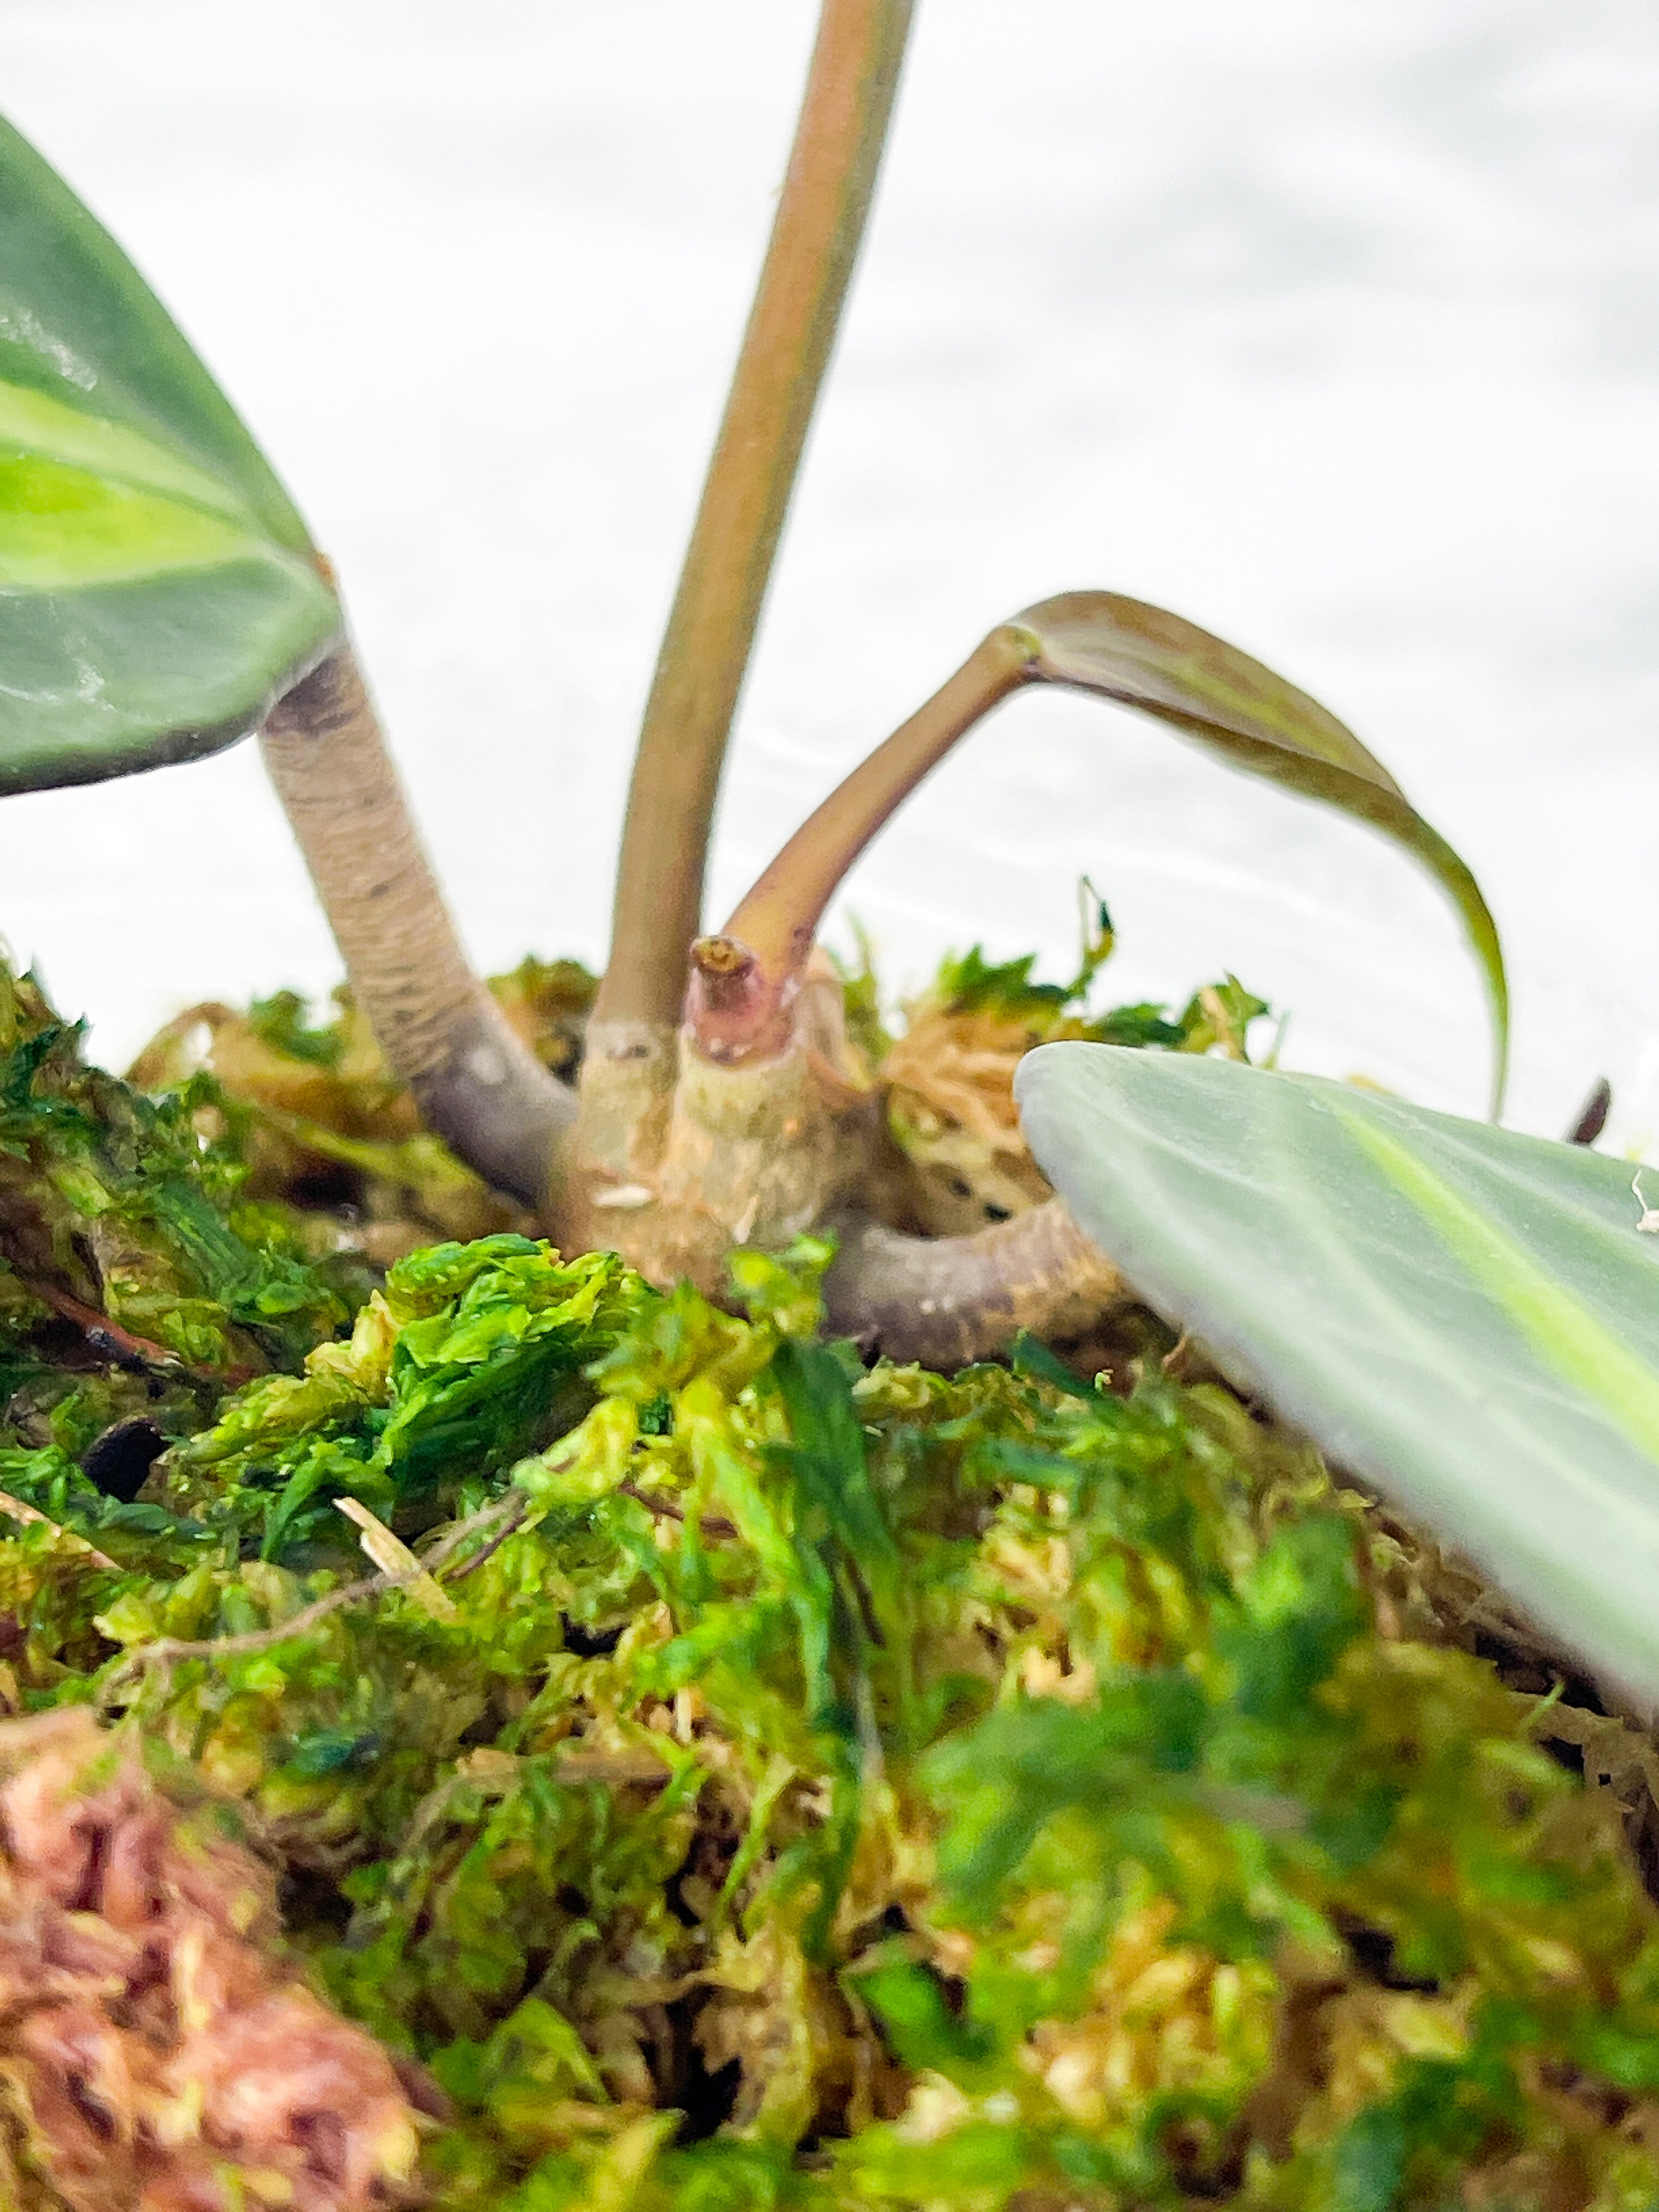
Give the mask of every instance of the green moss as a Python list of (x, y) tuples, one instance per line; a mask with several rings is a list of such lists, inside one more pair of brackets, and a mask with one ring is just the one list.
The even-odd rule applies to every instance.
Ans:
[(617, 1261), (601, 1255), (562, 1266), (545, 1245), (506, 1233), (472, 1243), (433, 1246), (398, 1263), (358, 1316), (350, 1341), (319, 1347), (300, 1377), (274, 1376), (248, 1386), (222, 1406), (218, 1419), (171, 1454), (165, 1479), (167, 1499), (257, 1542), (264, 1559), (303, 1559), (319, 1540), (337, 1551), (342, 1525), (331, 1509), (334, 1498), (352, 1495), (402, 1528), (437, 1518), (468, 1486), (503, 1470), (543, 1440), (569, 1427), (592, 1401), (582, 1370), (613, 1343), (623, 1316), (637, 1303), (638, 1285)]
[[(135, 1667), (153, 1638), (237, 1635), (289, 1616), (335, 1581), (156, 1533), (150, 1571), (115, 1583), (17, 1541), (0, 1547), (0, 1574), (100, 1591), (95, 1664), (83, 1606), (63, 1612), (62, 1675), (36, 1691), (125, 1706), (235, 1796), (297, 1875), (291, 1926), (337, 2002), (432, 2070), (454, 2109), (429, 2149), (441, 2202), (505, 2207), (1174, 2204), (1196, 2194), (1263, 2206), (1432, 2205), (1481, 2174), (1504, 2203), (1646, 2203), (1659, 2179), (1642, 2145), (1659, 2069), (1659, 1932), (1615, 1816), (1534, 1741), (1535, 1708), (1468, 1655), (1380, 1632), (1370, 1525), (1312, 1459), (1215, 1390), (1146, 1379), (1127, 1401), (1076, 1384), (1040, 1357), (946, 1378), (857, 1363), (811, 1337), (811, 1273), (750, 1263), (751, 1321), (501, 1237), (408, 1262), (347, 1347), (318, 1355), (311, 1380), (249, 1385), (179, 1456), (231, 1489), (307, 1437), (374, 1470), (389, 1510), (431, 1492), (423, 1437), (452, 1513), (514, 1486), (527, 1517), (447, 1582), (453, 1620), (393, 1590), (258, 1650)], [(529, 1360), (544, 1398), (581, 1360), (590, 1402), (576, 1425), (520, 1457)]]
[(155, 1099), (83, 1062), (79, 1027), (60, 1022), (32, 976), (16, 980), (0, 967), (0, 1216), (5, 1227), (0, 1276), (0, 1343), (14, 1389), (34, 1370), (60, 1364), (46, 1339), (67, 1312), (65, 1298), (198, 1373), (290, 1364), (349, 1320), (349, 1304), (327, 1272), (308, 1265), (291, 1218), (277, 1209), (245, 1209), (239, 1201), (245, 1171), (239, 1150), (226, 1134), (218, 1088), (200, 1079)]
[[(1083, 1382), (1041, 1346), (949, 1378), (860, 1361), (816, 1334), (823, 1245), (740, 1266), (744, 1318), (514, 1234), (434, 1247), (399, 1262), (349, 1325), (299, 1258), (239, 1227), (234, 1163), (177, 1102), (139, 1103), (20, 1020), (11, 1091), (21, 1224), (101, 1218), (50, 1212), (60, 1161), (218, 1316), (219, 1344), (305, 1354), (252, 1379), (64, 1364), (58, 1318), (20, 1307), (0, 1488), (46, 1518), (0, 1522), (0, 1684), (15, 1705), (94, 1700), (204, 1773), (285, 1868), (289, 1934), (333, 2000), (432, 2075), (450, 2105), (427, 2150), (436, 2202), (488, 2212), (811, 2209), (1036, 2212), (1223, 2202), (1283, 2212), (1419, 2212), (1449, 2204), (1625, 2209), (1659, 2203), (1659, 1930), (1613, 1791), (1588, 1789), (1547, 1748), (1582, 1741), (1610, 1774), (1645, 1738), (1513, 1686), (1447, 1634), (1437, 1570), (1301, 1447), (1214, 1387), (1146, 1371), (1125, 1396)], [(163, 1408), (168, 1449), (138, 1502), (106, 1497), (76, 1463), (92, 1437), (145, 1405)], [(405, 1578), (313, 1612), (368, 1569), (336, 1498), (352, 1498), (440, 1565), (441, 1589)], [(202, 1206), (216, 1226), (194, 1246), (170, 1225)], [(287, 1285), (307, 1294), (272, 1322), (258, 1299)]]
[[(1250, 1024), (1269, 1011), (1267, 1002), (1253, 995), (1231, 975), (1194, 994), (1180, 1012), (1160, 1002), (1138, 1002), (1091, 1014), (1088, 1004), (1097, 975), (1113, 954), (1116, 937), (1109, 911), (1086, 883), (1082, 886), (1084, 928), (1078, 972), (1066, 983), (1033, 981), (1036, 955), (1028, 955), (1001, 963), (988, 962), (980, 945), (945, 958), (928, 993), (911, 1011), (913, 1015), (932, 1010), (951, 1015), (986, 1014), (1024, 1024), (1037, 1039), (1060, 1035), (1132, 1048), (1155, 1047), (1202, 1054), (1218, 1045), (1242, 1057)], [(866, 949), (863, 972), (847, 980), (855, 1015), (872, 992), (874, 980)]]

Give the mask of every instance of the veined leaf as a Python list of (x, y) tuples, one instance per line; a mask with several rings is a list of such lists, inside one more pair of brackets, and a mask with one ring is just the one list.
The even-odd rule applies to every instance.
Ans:
[(119, 423), (88, 415), (45, 393), (15, 383), (0, 383), (0, 450), (94, 471), (111, 483), (123, 483), (179, 498), (241, 520), (248, 514), (245, 501), (230, 486), (149, 436)]
[(128, 259), (56, 174), (10, 127), (0, 122), (0, 793), (95, 780), (212, 751), (250, 732), (277, 696), (326, 650), (340, 628), (339, 609), (292, 503), (212, 379)]
[(1207, 1060), (1069, 1043), (1042, 1048), (1022, 1064), (1016, 1087), (1031, 1150), (1079, 1220), (1156, 1309), (1200, 1340), (1221, 1367), (1439, 1537), (1457, 1546), (1572, 1650), (1644, 1698), (1659, 1694), (1659, 1239), (1644, 1232), (1630, 1163), (1455, 1118), (1328, 1081)]
[(1344, 724), (1310, 696), (1236, 647), (1172, 613), (1113, 592), (1082, 592), (1060, 595), (1028, 609), (1009, 627), (1030, 635), (1033, 649), (1027, 676), (1096, 692), (1170, 723), (1228, 763), (1365, 821), (1391, 837), (1431, 871), (1455, 905), (1486, 983), (1494, 1031), (1493, 1115), (1501, 1105), (1507, 1066), (1509, 1013), (1507, 980), (1496, 927), (1473, 873), (1449, 843), (1414, 811), (1396, 781)]
[(217, 567), (234, 560), (261, 557), (264, 548), (245, 522), (58, 462), (0, 449), (0, 591), (56, 593), (182, 570)]

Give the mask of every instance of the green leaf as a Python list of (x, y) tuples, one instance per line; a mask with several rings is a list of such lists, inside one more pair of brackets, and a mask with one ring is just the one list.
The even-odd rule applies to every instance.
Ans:
[(1042, 1048), (1022, 1064), (1016, 1087), (1031, 1150), (1080, 1222), (1155, 1307), (1197, 1337), (1234, 1382), (1264, 1396), (1345, 1468), (1377, 1486), (1427, 1528), (1460, 1547), (1571, 1650), (1644, 1698), (1659, 1693), (1659, 1240), (1644, 1232), (1629, 1162), (1435, 1113), (1325, 1080), (1219, 1061), (1068, 1043)]
[(1094, 692), (1162, 720), (1200, 742), (1228, 763), (1337, 808), (1389, 835), (1428, 868), (1452, 899), (1485, 977), (1494, 1035), (1493, 1115), (1501, 1104), (1507, 1065), (1509, 1012), (1506, 975), (1496, 926), (1471, 871), (1443, 838), (1415, 811), (1392, 776), (1343, 724), (1311, 698), (1237, 648), (1174, 614), (1116, 593), (1082, 592), (1060, 595), (1024, 611), (1009, 627), (1030, 637), (1033, 652), (1026, 676)]
[(0, 122), (0, 793), (94, 781), (214, 751), (251, 732), (284, 690), (320, 658), (340, 631), (340, 609), (292, 503), (214, 381), (126, 257), (64, 183), (9, 126)]

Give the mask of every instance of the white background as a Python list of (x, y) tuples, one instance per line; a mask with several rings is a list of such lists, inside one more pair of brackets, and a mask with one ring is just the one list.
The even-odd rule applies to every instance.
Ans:
[[(896, 137), (833, 383), (797, 504), (727, 779), (714, 902), (727, 904), (817, 797), (943, 677), (991, 623), (1059, 588), (1109, 586), (1170, 605), (1264, 657), (1348, 720), (1481, 874), (1510, 941), (1519, 1001), (1517, 1121), (1556, 1127), (1602, 1067), (1620, 1081), (1625, 1139), (1659, 1136), (1659, 645), (1654, 623), (1659, 447), (1659, 13), (1642, 0), (923, 0)], [(529, 947), (599, 959), (629, 749), (780, 172), (815, 11), (793, 0), (0, 0), (0, 100), (127, 245), (224, 381), (335, 559), (416, 806), (479, 961), (503, 965)], [(975, 737), (876, 848), (849, 887), (896, 988), (919, 980), (946, 943), (1072, 957), (1076, 877), (1091, 871), (1120, 921), (1119, 996), (1176, 996), (1225, 965), (1292, 1013), (1288, 1060), (1383, 1075), (1439, 1103), (1479, 1104), (1484, 1048), (1478, 987), (1437, 892), (1372, 836), (1220, 771), (1152, 726), (1089, 702), (1024, 697)], [(251, 748), (207, 764), (4, 805), (0, 927), (118, 1061), (186, 998), (332, 981), (331, 951)]]

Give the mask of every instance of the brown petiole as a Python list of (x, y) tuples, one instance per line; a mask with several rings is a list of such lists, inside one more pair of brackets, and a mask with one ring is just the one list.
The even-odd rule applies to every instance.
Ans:
[(686, 950), (699, 931), (710, 828), (728, 737), (805, 444), (866, 227), (910, 27), (913, 0), (825, 0), (798, 127), (759, 283), (659, 659), (635, 760), (619, 861), (611, 956), (594, 1013), (596, 1025), (627, 1022), (672, 1026), (684, 995)]
[[(925, 777), (963, 738), (1030, 674), (1038, 662), (1040, 641), (1011, 623), (995, 629), (938, 692), (848, 775), (791, 838), (735, 908), (721, 935), (694, 946), (686, 1018), (699, 1047), (710, 1057), (730, 1062), (781, 1050), (789, 1009), (807, 967), (823, 915), (851, 866)], [(708, 988), (701, 957), (708, 945), (721, 946), (729, 969), (741, 969), (744, 991), (718, 997)]]

